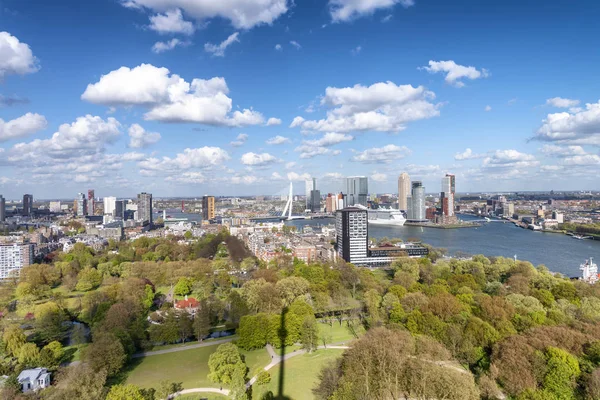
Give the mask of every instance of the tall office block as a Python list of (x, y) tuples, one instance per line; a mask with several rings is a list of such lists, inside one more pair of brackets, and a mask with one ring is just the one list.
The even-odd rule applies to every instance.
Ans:
[(411, 194), (411, 187), (410, 176), (406, 173), (402, 173), (398, 179), (398, 210), (408, 211), (408, 204), (407, 199)]
[(33, 208), (33, 195), (29, 194), (25, 194), (24, 196), (23, 194), (23, 206), (22, 215), (25, 216), (31, 216)]
[(410, 214), (408, 216), (408, 220), (421, 221), (426, 221), (425, 193), (425, 189), (421, 181), (413, 181), (412, 186), (410, 210)]
[(103, 214), (105, 215), (114, 216), (115, 212), (117, 198), (116, 200), (116, 197), (104, 197), (103, 200), (103, 209), (104, 207)]
[(305, 208), (307, 209), (311, 209), (311, 194), (312, 190), (316, 189), (316, 179), (314, 178), (312, 179), (307, 179), (305, 182), (305, 201), (306, 205)]
[(215, 197), (213, 196), (204, 196), (202, 200), (202, 219), (207, 222), (215, 219)]
[(124, 220), (125, 218), (125, 200), (117, 200), (115, 203), (115, 208), (114, 213), (113, 215), (115, 219)]
[(320, 191), (315, 189), (311, 191), (311, 195), (310, 208), (311, 212), (320, 212), (321, 208), (321, 196)]
[(146, 193), (144, 192), (137, 195), (137, 220), (144, 222), (148, 222), (151, 226), (153, 222), (152, 201), (152, 194)]
[(33, 264), (34, 258), (35, 248), (33, 244), (18, 244), (0, 244), (0, 280), (2, 280), (14, 276), (18, 276), (22, 268)]
[(326, 212), (329, 213), (333, 213), (337, 211), (338, 207), (338, 195), (329, 193), (327, 196), (326, 201)]
[(79, 216), (83, 216), (87, 215), (87, 201), (86, 197), (84, 193), (78, 193), (77, 197), (75, 201), (75, 207), (76, 215)]
[(450, 217), (454, 216), (455, 192), (455, 175), (447, 174), (442, 180), (442, 189), (440, 198), (441, 198), (442, 211), (443, 215)]
[(0, 196), (0, 222), (4, 222), (6, 218), (6, 217), (5, 198), (1, 195)]
[(346, 203), (348, 207), (359, 204), (366, 207), (368, 199), (368, 177), (356, 177), (350, 177), (346, 178)]
[(368, 256), (368, 214), (366, 209), (352, 207), (348, 207), (336, 212), (336, 239), (338, 255), (347, 262), (359, 264), (364, 263)]
[(89, 189), (87, 193), (87, 215), (94, 215), (95, 201), (95, 192), (93, 189)]

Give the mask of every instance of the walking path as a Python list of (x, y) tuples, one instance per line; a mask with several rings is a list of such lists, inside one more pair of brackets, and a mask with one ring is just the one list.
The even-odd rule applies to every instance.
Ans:
[(179, 392), (173, 394), (169, 396), (169, 399), (173, 399), (179, 396), (187, 394), (198, 393), (216, 393), (221, 394), (227, 396), (229, 396), (230, 390), (226, 389), (208, 388), (194, 388), (192, 389), (186, 389)]
[(153, 351), (138, 353), (132, 355), (132, 358), (139, 358), (157, 355), (178, 352), (193, 349), (211, 346), (227, 343), (237, 338), (236, 336), (231, 336), (226, 338), (217, 340), (208, 341), (190, 345), (161, 350)]

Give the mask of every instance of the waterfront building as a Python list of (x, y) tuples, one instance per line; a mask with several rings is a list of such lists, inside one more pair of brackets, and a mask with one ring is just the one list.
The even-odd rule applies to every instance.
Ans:
[(209, 223), (208, 222), (215, 219), (215, 197), (213, 196), (204, 196), (202, 200), (202, 216), (203, 222)]
[(12, 276), (18, 276), (22, 268), (33, 264), (35, 249), (35, 245), (30, 243), (22, 244), (15, 243), (13, 244), (0, 244), (0, 280), (8, 278)]
[(310, 208), (311, 212), (315, 213), (321, 211), (321, 195), (319, 190), (312, 190), (311, 193), (311, 201)]
[(442, 180), (442, 187), (440, 199), (441, 199), (442, 210), (442, 214), (446, 217), (453, 217), (455, 214), (454, 210), (455, 200), (455, 175), (447, 174)]
[(305, 208), (307, 209), (311, 209), (311, 192), (316, 189), (316, 179), (314, 178), (312, 179), (307, 179), (305, 182)]
[(94, 189), (89, 189), (87, 193), (87, 215), (94, 215), (95, 213), (95, 193)]
[(346, 204), (349, 208), (355, 205), (361, 205), (367, 207), (368, 201), (368, 178), (363, 176), (347, 177), (346, 180)]
[(513, 215), (515, 211), (515, 204), (511, 202), (507, 202), (504, 204), (503, 211), (503, 216), (511, 218)]
[(152, 203), (152, 194), (144, 192), (137, 195), (137, 221), (148, 222), (151, 226), (153, 222)]
[(552, 214), (552, 219), (556, 220), (560, 224), (564, 223), (564, 214), (560, 213), (556, 211), (553, 211)]
[(354, 207), (348, 207), (337, 211), (336, 216), (336, 239), (338, 254), (341, 258), (350, 263), (357, 265), (366, 261), (368, 254), (368, 217), (367, 210)]
[(399, 175), (398, 182), (398, 209), (404, 211), (408, 211), (408, 197), (410, 196), (411, 188), (410, 176), (405, 172)]
[(0, 222), (4, 222), (6, 217), (6, 210), (5, 203), (5, 199), (1, 194), (0, 196)]
[(84, 193), (78, 193), (77, 197), (75, 201), (74, 208), (77, 216), (83, 216), (87, 215), (87, 202), (86, 197)]
[(25, 194), (24, 196), (23, 194), (23, 204), (22, 215), (25, 216), (31, 216), (33, 208), (33, 195), (29, 194)]
[(423, 185), (421, 181), (412, 181), (412, 190), (410, 198), (408, 221), (426, 221), (425, 191), (425, 187)]

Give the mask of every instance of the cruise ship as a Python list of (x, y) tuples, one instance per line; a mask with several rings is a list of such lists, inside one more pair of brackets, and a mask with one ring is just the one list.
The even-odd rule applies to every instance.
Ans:
[(356, 205), (353, 207), (356, 207), (367, 210), (368, 214), (368, 223), (374, 225), (398, 226), (402, 226), (405, 224), (406, 220), (402, 212), (398, 210), (394, 209), (383, 208), (375, 209), (368, 209), (361, 205)]

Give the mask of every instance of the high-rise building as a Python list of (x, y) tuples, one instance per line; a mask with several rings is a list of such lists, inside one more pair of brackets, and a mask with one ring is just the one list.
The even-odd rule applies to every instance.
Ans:
[(205, 221), (207, 222), (215, 219), (215, 197), (213, 196), (204, 196), (202, 200), (202, 216), (203, 222)]
[(95, 199), (95, 192), (93, 189), (89, 189), (87, 193), (87, 215), (94, 215)]
[(78, 193), (77, 197), (75, 200), (75, 211), (77, 216), (83, 216), (87, 215), (87, 201), (86, 197), (84, 193)]
[(143, 192), (137, 195), (137, 207), (138, 205), (137, 214), (137, 220), (144, 222), (148, 222), (151, 226), (153, 222), (152, 198), (152, 194)]
[(440, 198), (441, 198), (442, 214), (447, 217), (451, 217), (455, 215), (454, 208), (455, 210), (455, 175), (447, 174), (442, 180), (442, 188)]
[(33, 207), (33, 195), (29, 194), (25, 194), (24, 196), (23, 194), (23, 206), (22, 215), (25, 216), (31, 216)]
[(8, 278), (12, 276), (18, 276), (22, 268), (33, 264), (34, 255), (35, 249), (33, 244), (0, 244), (0, 280)]
[(412, 181), (412, 188), (411, 203), (409, 208), (410, 212), (408, 215), (408, 220), (419, 221), (426, 221), (425, 192), (425, 188), (421, 181)]
[(363, 176), (362, 177), (356, 176), (358, 177), (350, 177), (346, 178), (346, 197), (347, 195), (346, 203), (349, 207), (359, 204), (366, 207), (368, 200), (368, 178)]
[(116, 200), (116, 197), (104, 197), (103, 200), (103, 214), (105, 215), (114, 216), (115, 212), (117, 198)]
[(125, 204), (125, 200), (117, 200), (115, 203), (115, 210), (113, 215), (115, 219), (120, 220), (124, 220), (125, 218), (125, 210), (126, 206)]
[(348, 207), (337, 211), (336, 216), (336, 238), (338, 255), (347, 262), (357, 264), (364, 263), (368, 256), (368, 214), (366, 209), (352, 207)]
[(326, 201), (326, 212), (329, 213), (333, 213), (337, 211), (338, 207), (338, 195), (329, 193), (327, 196)]
[(0, 222), (4, 222), (6, 217), (5, 199), (4, 198), (1, 194), (0, 197)]
[(320, 190), (311, 190), (311, 201), (310, 208), (311, 212), (320, 212), (321, 210), (321, 197)]
[(410, 197), (411, 191), (411, 187), (410, 176), (405, 172), (399, 176), (398, 181), (398, 210), (408, 211), (408, 204), (407, 199), (409, 195)]
[(62, 208), (61, 207), (62, 205), (60, 201), (51, 201), (49, 204), (49, 208), (51, 212), (55, 213), (59, 213), (62, 212)]
[(316, 189), (316, 178), (312, 178), (314, 179), (307, 179), (305, 182), (305, 195), (306, 209), (311, 209), (311, 194), (312, 190)]

